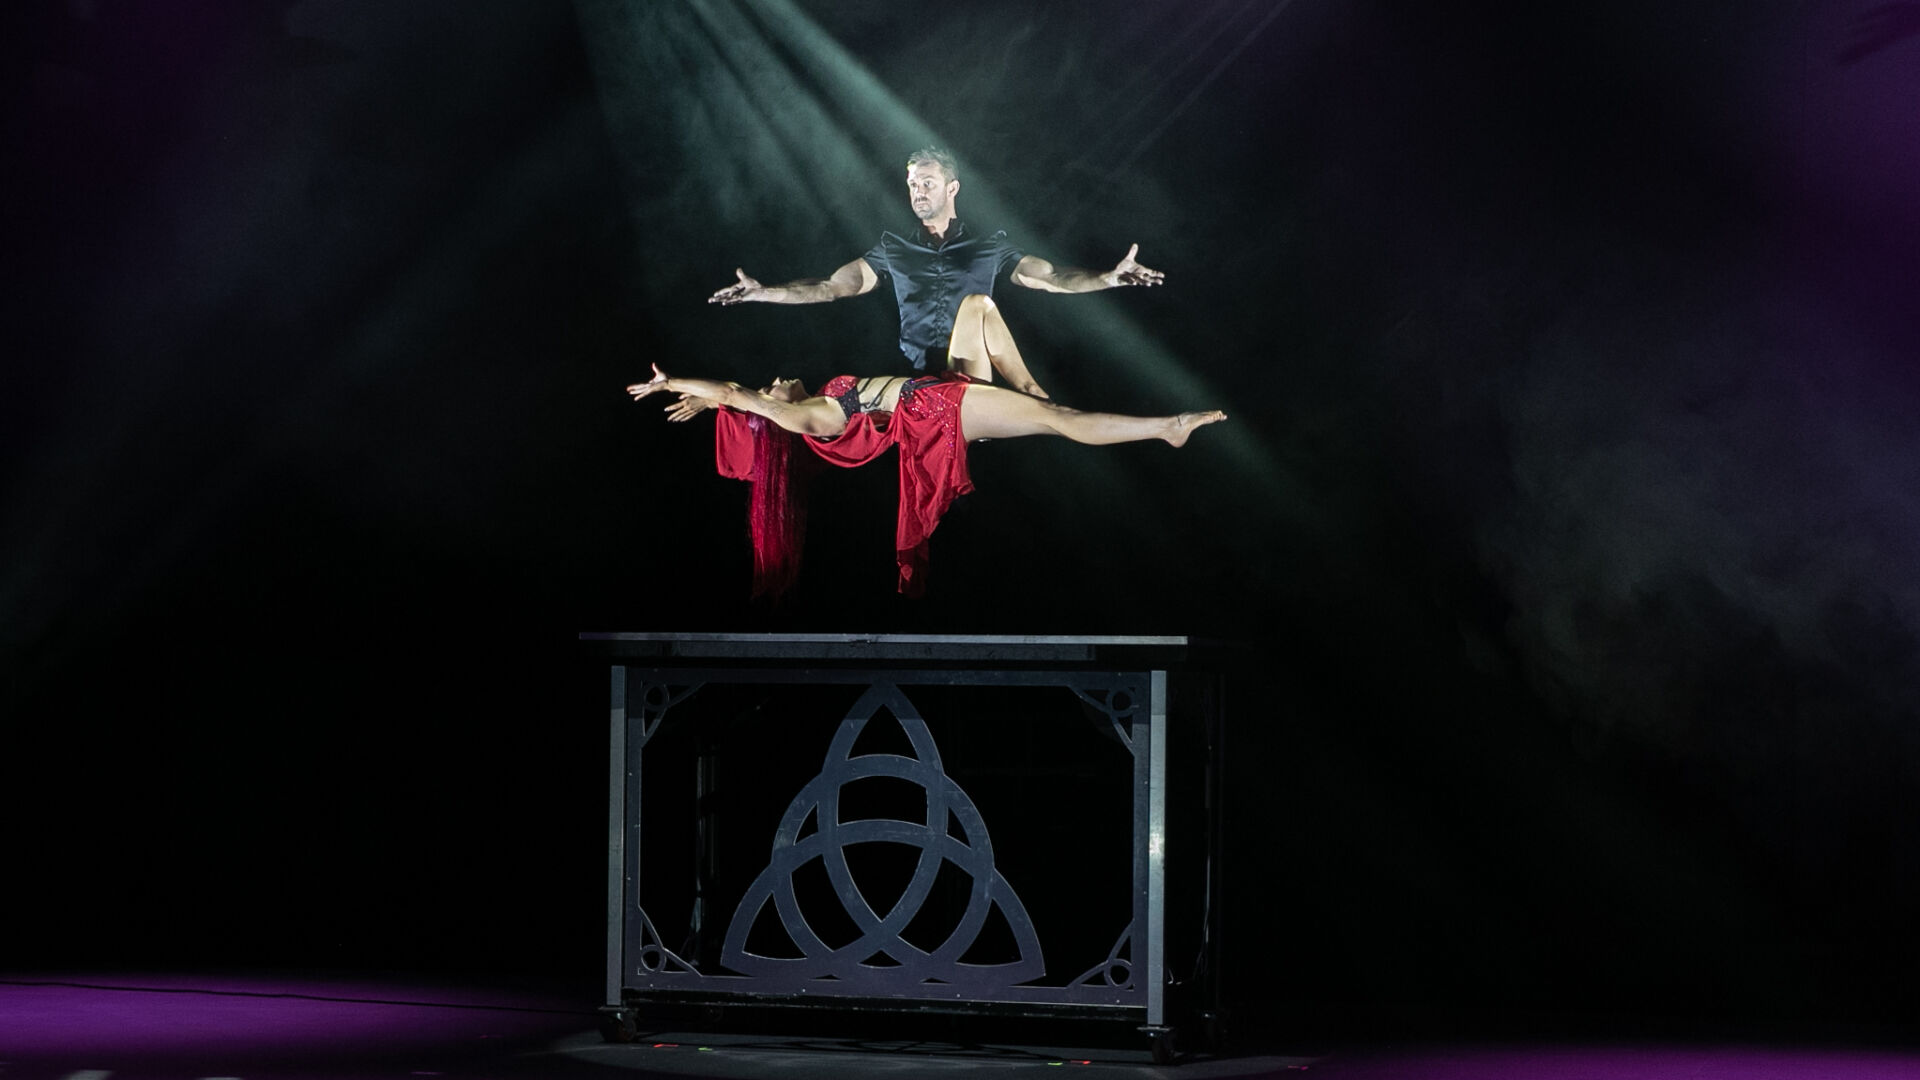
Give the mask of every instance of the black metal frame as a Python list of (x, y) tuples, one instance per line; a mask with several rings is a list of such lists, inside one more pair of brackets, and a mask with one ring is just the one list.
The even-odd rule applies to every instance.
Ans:
[[(1154, 1035), (1156, 1052), (1172, 1029), (1167, 998), (1167, 765), (1169, 666), (1185, 657), (1185, 638), (993, 637), (607, 634), (581, 637), (611, 658), (606, 1001), (603, 1012), (622, 1022), (652, 1002), (953, 1010), (991, 1015), (1047, 1015), (1126, 1021)], [(1130, 919), (1105, 957), (1065, 984), (1047, 971), (1017, 891), (993, 866), (992, 827), (942, 769), (939, 749), (913, 701), (929, 687), (1065, 687), (1090, 707), (1132, 757)], [(681, 706), (715, 683), (865, 687), (839, 722), (820, 773), (794, 796), (776, 834), (769, 862), (735, 906), (718, 967), (704, 970), (663, 941), (639, 902), (642, 852), (642, 762), (647, 745)], [(919, 848), (912, 883), (887, 912), (874, 911), (845, 870), (845, 845), (876, 841)], [(916, 783), (927, 791), (925, 821), (839, 820), (834, 801), (843, 784), (875, 775)], [(960, 927), (938, 948), (923, 949), (901, 938), (943, 862), (966, 870), (971, 888)], [(832, 947), (815, 934), (793, 899), (793, 869), (817, 857), (861, 936)], [(970, 937), (995, 906), (1020, 947), (1014, 963), (965, 963)], [(761, 956), (747, 947), (747, 928), (770, 906), (801, 956)], [(914, 753), (852, 755), (852, 746), (866, 726), (889, 716), (900, 725)], [(1202, 951), (1214, 943), (1212, 906), (1202, 900)], [(1203, 826), (1208, 878), (1218, 875), (1211, 851), (1216, 821)], [(1217, 808), (1214, 761), (1207, 761), (1207, 803)], [(696, 929), (711, 914), (701, 894), (694, 901)], [(1217, 985), (1217, 964), (1202, 959), (1209, 986)]]

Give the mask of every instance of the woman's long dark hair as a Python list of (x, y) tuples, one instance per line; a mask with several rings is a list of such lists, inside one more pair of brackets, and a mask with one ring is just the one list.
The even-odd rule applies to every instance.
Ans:
[(754, 414), (746, 419), (753, 436), (754, 458), (749, 504), (749, 523), (754, 555), (754, 597), (768, 596), (778, 604), (797, 582), (805, 536), (810, 475), (818, 466), (812, 454), (800, 453), (795, 443), (796, 436), (760, 416)]

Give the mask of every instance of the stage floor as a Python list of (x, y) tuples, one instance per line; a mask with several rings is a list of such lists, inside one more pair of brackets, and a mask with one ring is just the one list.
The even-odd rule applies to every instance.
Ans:
[(7, 1080), (182, 1080), (291, 1078), (700, 1077), (859, 1080), (863, 1077), (960, 1075), (1201, 1078), (1316, 1077), (1340, 1080), (1667, 1080), (1907, 1080), (1920, 1076), (1920, 1048), (1681, 1041), (1450, 1043), (1330, 1047), (1272, 1046), (1163, 1067), (1153, 1065), (1144, 1049), (1102, 1049), (898, 1040), (880, 1019), (870, 1037), (859, 1039), (657, 1032), (633, 1044), (605, 1044), (597, 1033), (592, 990), (367, 977), (98, 973), (0, 975), (0, 1078)]

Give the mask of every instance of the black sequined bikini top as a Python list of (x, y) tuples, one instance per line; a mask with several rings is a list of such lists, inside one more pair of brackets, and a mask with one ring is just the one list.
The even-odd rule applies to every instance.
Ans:
[(858, 390), (858, 384), (855, 382), (850, 384), (846, 390), (834, 398), (845, 416), (850, 419), (862, 410)]
[(871, 401), (863, 401), (860, 392), (860, 381), (852, 380), (845, 391), (835, 396), (834, 399), (848, 419), (860, 413), (880, 411), (877, 403), (884, 398), (888, 382), (893, 381), (893, 376), (886, 381), (882, 381), (873, 395)]

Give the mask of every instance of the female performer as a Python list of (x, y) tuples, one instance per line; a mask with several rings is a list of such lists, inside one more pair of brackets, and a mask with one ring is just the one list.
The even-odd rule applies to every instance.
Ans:
[[(720, 407), (717, 435), (719, 471), (755, 483), (754, 531), (757, 591), (781, 591), (792, 582), (797, 557), (799, 508), (786, 498), (789, 469), (778, 432), (794, 432), (819, 458), (847, 468), (867, 463), (895, 444), (900, 448), (900, 502), (895, 539), (900, 591), (914, 596), (924, 592), (928, 539), (954, 498), (973, 490), (966, 466), (966, 442), (1052, 434), (1093, 446), (1158, 439), (1180, 448), (1196, 428), (1227, 419), (1218, 409), (1153, 417), (1084, 412), (989, 384), (965, 372), (972, 366), (991, 371), (976, 358), (954, 357), (956, 370), (922, 378), (836, 376), (811, 397), (797, 379), (778, 379), (767, 390), (749, 390), (734, 383), (668, 376), (655, 364), (653, 379), (626, 388), (635, 401), (665, 390), (681, 396), (668, 412), (680, 421), (705, 408)], [(960, 315), (1005, 327), (990, 298), (974, 295), (963, 300)]]

